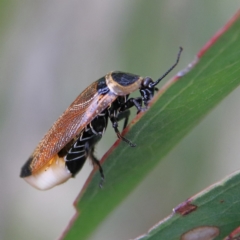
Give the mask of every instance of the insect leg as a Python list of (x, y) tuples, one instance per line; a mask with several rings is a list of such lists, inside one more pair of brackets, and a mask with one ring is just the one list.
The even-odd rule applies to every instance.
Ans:
[(124, 142), (128, 143), (131, 147), (135, 147), (137, 145), (133, 143), (129, 140), (123, 137), (120, 133), (118, 129), (118, 124), (117, 120), (113, 115), (111, 118), (110, 116), (111, 123), (112, 121), (112, 126), (114, 129), (116, 133), (118, 138), (123, 140)]
[(138, 97), (136, 98), (131, 98), (127, 100), (121, 108), (120, 111), (124, 111), (128, 109), (129, 109), (134, 106), (136, 107), (138, 111), (136, 112), (139, 113), (142, 109), (142, 97)]
[(99, 187), (101, 188), (103, 187), (103, 183), (105, 179), (103, 170), (101, 165), (98, 159), (95, 157), (93, 151), (94, 153), (94, 148), (92, 148), (89, 153), (89, 156), (90, 158), (93, 162), (95, 164), (99, 167), (99, 171), (101, 176), (101, 179), (99, 183)]
[(127, 126), (130, 114), (130, 110), (129, 109), (125, 111), (119, 113), (117, 117), (117, 121), (120, 121), (124, 119), (123, 129), (122, 129), (123, 131), (126, 127)]

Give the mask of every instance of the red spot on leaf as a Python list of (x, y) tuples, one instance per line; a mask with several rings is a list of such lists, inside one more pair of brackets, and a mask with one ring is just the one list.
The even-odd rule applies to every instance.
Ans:
[(193, 204), (191, 204), (189, 200), (186, 201), (178, 205), (174, 210), (175, 213), (178, 213), (182, 215), (182, 216), (187, 215), (192, 212), (196, 210), (197, 208), (197, 206)]
[(226, 238), (223, 239), (225, 240), (239, 240), (240, 238), (240, 227), (238, 227), (232, 231)]

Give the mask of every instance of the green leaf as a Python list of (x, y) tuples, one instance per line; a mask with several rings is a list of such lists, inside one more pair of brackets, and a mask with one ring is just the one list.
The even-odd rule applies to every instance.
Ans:
[[(86, 239), (106, 217), (112, 210), (118, 206), (121, 202), (138, 184), (181, 139), (212, 109), (233, 90), (240, 84), (240, 21), (237, 14), (230, 24), (226, 25), (222, 32), (210, 41), (210, 44), (198, 54), (199, 60), (189, 73), (180, 78), (175, 78), (170, 81), (171, 85), (167, 89), (163, 88), (159, 93), (155, 102), (146, 113), (138, 115), (129, 127), (130, 131), (126, 134), (126, 138), (137, 144), (137, 148), (130, 148), (126, 143), (118, 141), (110, 151), (109, 156), (104, 160), (103, 167), (106, 178), (103, 189), (98, 188), (100, 177), (98, 172), (92, 175), (87, 187), (81, 192), (81, 198), (77, 204), (77, 208), (80, 213), (65, 234), (64, 239)], [(178, 236), (172, 231), (172, 226), (168, 227), (169, 235), (151, 235), (153, 239), (179, 239), (180, 230), (183, 230), (182, 225), (177, 223), (174, 219), (181, 219), (174, 214), (174, 218), (167, 221), (175, 221)], [(206, 215), (201, 219), (200, 223), (204, 225), (204, 219), (208, 219), (207, 216), (221, 214), (217, 207), (212, 209), (212, 213), (205, 212)], [(235, 188), (228, 187), (231, 191), (230, 204), (236, 201), (237, 192), (232, 191)], [(214, 198), (219, 194), (218, 187), (207, 194), (211, 194), (210, 198)], [(231, 180), (237, 184), (238, 175)], [(190, 222), (186, 221), (183, 225), (188, 226)], [(156, 233), (161, 234), (161, 226)], [(233, 223), (231, 230), (236, 226)], [(225, 204), (220, 204), (224, 209)], [(164, 226), (169, 225), (165, 221)], [(201, 204), (196, 200), (196, 204)], [(188, 218), (180, 217), (184, 220)]]

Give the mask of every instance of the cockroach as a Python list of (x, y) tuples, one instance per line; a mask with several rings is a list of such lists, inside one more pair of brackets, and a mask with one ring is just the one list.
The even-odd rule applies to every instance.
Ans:
[[(156, 90), (156, 85), (169, 73), (175, 68), (179, 61), (182, 49), (180, 48), (175, 64), (162, 76), (154, 82), (150, 77), (143, 77), (134, 74), (117, 71), (110, 72), (103, 77), (94, 82), (83, 91), (59, 118), (53, 125), (40, 142), (21, 170), (20, 177), (24, 178), (27, 182), (38, 189), (43, 190), (49, 189), (64, 182), (75, 175), (80, 171), (88, 157), (98, 166), (101, 177), (100, 186), (102, 185), (104, 178), (104, 173), (99, 161), (94, 155), (94, 149), (96, 144), (102, 137), (107, 127), (109, 119), (118, 138), (121, 139), (132, 147), (137, 146), (122, 136), (118, 128), (118, 122), (124, 119), (124, 129), (127, 125), (131, 107), (135, 106), (138, 113), (147, 107), (149, 102), (153, 97)], [(129, 95), (136, 90), (140, 91), (140, 97), (133, 98), (129, 98)]]

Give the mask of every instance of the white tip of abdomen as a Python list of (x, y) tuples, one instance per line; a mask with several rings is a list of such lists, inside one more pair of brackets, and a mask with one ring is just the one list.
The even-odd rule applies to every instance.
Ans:
[(30, 176), (24, 178), (29, 184), (36, 188), (40, 190), (47, 190), (66, 181), (70, 178), (72, 177), (72, 175), (65, 165), (65, 162), (63, 158), (60, 158), (56, 155), (54, 158), (49, 161), (49, 164), (41, 169), (34, 173)]

